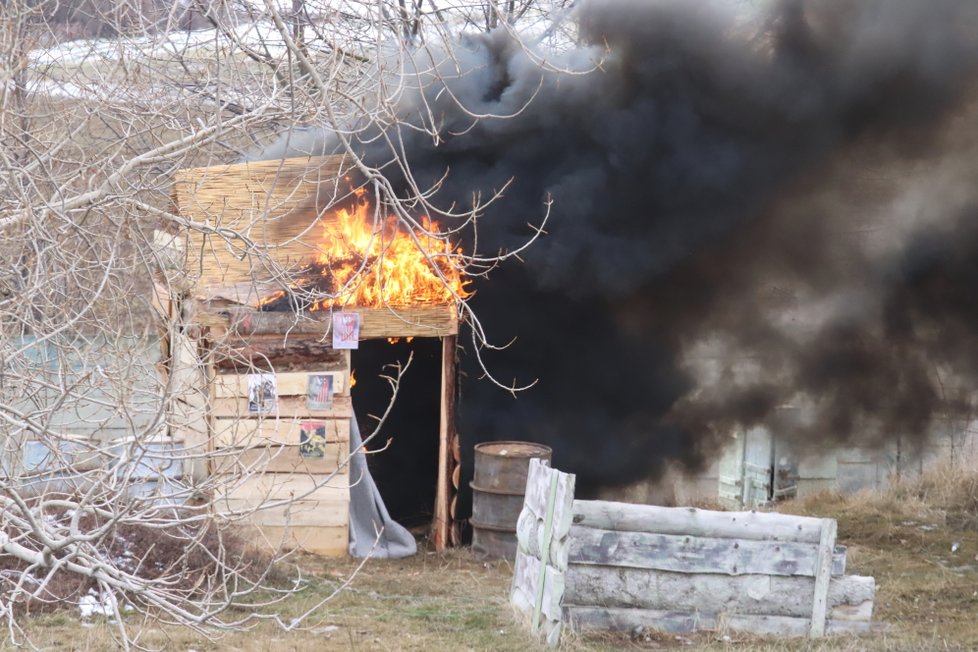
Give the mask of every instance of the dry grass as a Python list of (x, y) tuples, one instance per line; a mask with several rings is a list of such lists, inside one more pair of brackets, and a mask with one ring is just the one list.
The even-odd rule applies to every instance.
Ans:
[[(943, 470), (895, 486), (885, 494), (863, 494), (847, 497), (827, 493), (783, 506), (783, 511), (837, 518), (841, 542), (849, 547), (848, 573), (875, 576), (878, 586), (875, 618), (888, 628), (870, 637), (805, 641), (758, 639), (718, 631), (684, 638), (652, 632), (636, 640), (623, 636), (569, 634), (561, 648), (569, 651), (675, 649), (840, 652), (978, 649), (978, 512), (978, 472)], [(368, 562), (351, 586), (315, 615), (306, 630), (286, 634), (264, 624), (247, 633), (232, 633), (212, 642), (190, 633), (149, 623), (143, 643), (168, 650), (241, 650), (247, 652), (293, 650), (422, 650), (429, 652), (465, 650), (513, 650), (539, 649), (515, 624), (506, 601), (512, 569), (506, 562), (483, 563), (465, 549), (442, 554), (422, 553), (408, 560)], [(41, 616), (31, 622), (31, 632), (43, 650), (115, 650), (110, 625), (99, 621), (80, 629), (76, 610)], [(309, 578), (305, 592), (282, 611), (295, 615), (334, 589), (355, 569), (355, 561), (302, 557), (298, 563)]]
[(785, 511), (831, 517), (838, 520), (840, 542), (849, 547), (848, 572), (875, 576), (878, 588), (874, 618), (889, 625), (891, 630), (878, 641), (878, 649), (897, 650), (939, 649), (978, 650), (978, 510), (978, 470), (958, 468), (938, 468), (920, 477), (895, 483), (886, 493), (862, 493), (851, 496), (823, 494), (785, 506)]

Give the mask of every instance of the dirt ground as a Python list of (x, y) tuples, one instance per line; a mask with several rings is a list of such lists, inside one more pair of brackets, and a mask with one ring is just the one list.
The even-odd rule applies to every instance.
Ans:
[[(709, 632), (687, 637), (652, 633), (635, 640), (628, 636), (590, 635), (570, 631), (561, 647), (566, 650), (679, 649), (788, 651), (937, 650), (978, 650), (978, 477), (953, 485), (917, 483), (881, 496), (840, 497), (828, 494), (806, 501), (782, 505), (782, 510), (838, 519), (839, 541), (849, 547), (848, 573), (875, 576), (878, 586), (874, 619), (882, 625), (880, 631), (867, 637), (828, 639), (816, 642), (755, 639), (727, 632)], [(159, 649), (184, 651), (239, 650), (247, 652), (301, 650), (423, 650), (427, 652), (471, 650), (516, 651), (540, 648), (516, 625), (506, 601), (512, 570), (507, 562), (482, 562), (466, 548), (442, 554), (424, 552), (407, 560), (367, 562), (349, 587), (311, 617), (305, 630), (285, 633), (266, 623), (250, 631), (229, 633), (214, 640), (152, 623), (144, 625), (143, 645)], [(81, 622), (75, 609), (31, 620), (29, 630), (35, 644), (46, 650), (117, 650), (108, 622)], [(353, 560), (298, 559), (307, 581), (305, 594), (281, 609), (284, 617), (298, 615), (337, 588), (357, 567)]]

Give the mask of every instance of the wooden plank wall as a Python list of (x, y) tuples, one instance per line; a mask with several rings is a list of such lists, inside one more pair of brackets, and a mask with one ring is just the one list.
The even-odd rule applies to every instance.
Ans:
[[(254, 532), (255, 541), (270, 548), (300, 548), (319, 555), (340, 556), (347, 554), (349, 518), (349, 458), (350, 424), (353, 414), (350, 396), (349, 351), (343, 351), (334, 364), (323, 363), (305, 370), (275, 374), (278, 397), (274, 409), (262, 414), (249, 411), (248, 374), (228, 373), (215, 375), (211, 383), (211, 410), (212, 472), (224, 476), (223, 491), (217, 502), (220, 515), (230, 520), (239, 519)], [(310, 410), (306, 402), (309, 374), (332, 375), (334, 391), (332, 408), (323, 410)], [(325, 443), (316, 454), (300, 447), (301, 431), (314, 423), (325, 428)]]

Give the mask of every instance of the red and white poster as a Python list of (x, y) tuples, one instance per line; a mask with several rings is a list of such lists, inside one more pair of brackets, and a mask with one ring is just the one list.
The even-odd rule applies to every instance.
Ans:
[(358, 349), (360, 322), (360, 314), (353, 312), (339, 312), (333, 314), (332, 320), (333, 332), (333, 338), (332, 347), (335, 349)]

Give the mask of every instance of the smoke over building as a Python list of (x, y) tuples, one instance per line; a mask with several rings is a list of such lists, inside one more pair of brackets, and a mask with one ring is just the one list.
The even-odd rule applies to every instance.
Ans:
[[(537, 384), (515, 396), (484, 380), (469, 346), (459, 429), (471, 441), (526, 438), (553, 446), (554, 464), (592, 485), (623, 483), (655, 474), (668, 459), (695, 467), (732, 428), (766, 423), (801, 444), (925, 437), (946, 419), (969, 416), (978, 366), (978, 230), (969, 110), (977, 65), (973, 4), (964, 0), (777, 0), (743, 10), (743, 2), (617, 1), (584, 3), (576, 12), (581, 45), (559, 55), (533, 53), (502, 30), (472, 37), (402, 109), (403, 121), (437, 129), (438, 139), (402, 124), (391, 131), (421, 187), (444, 178), (436, 203), (468, 205), (505, 187), (502, 198), (485, 208), (477, 223), (479, 255), (516, 249), (531, 236), (552, 201), (543, 238), (477, 283), (471, 303), (491, 341), (511, 346), (481, 356), (499, 381)], [(358, 145), (377, 166), (393, 159), (393, 151), (367, 138)], [(807, 418), (791, 424), (779, 423), (779, 406), (805, 405)], [(326, 140), (290, 144), (294, 149), (334, 147)], [(397, 188), (406, 181), (392, 164), (386, 172)]]

